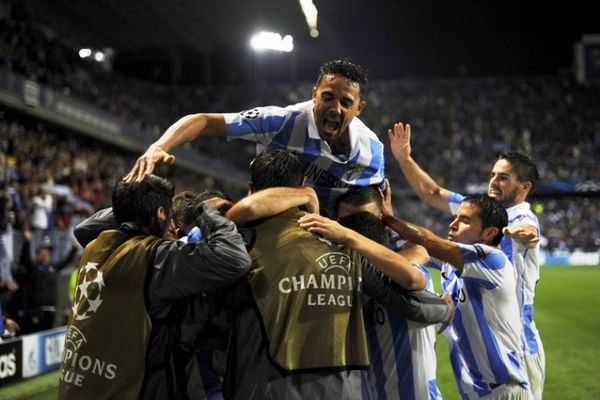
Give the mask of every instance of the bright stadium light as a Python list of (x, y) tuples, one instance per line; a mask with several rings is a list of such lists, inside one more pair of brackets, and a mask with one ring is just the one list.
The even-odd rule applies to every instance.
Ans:
[(317, 28), (317, 21), (318, 11), (312, 0), (299, 0), (301, 8), (305, 16), (306, 21), (308, 26), (311, 37), (315, 38), (319, 36), (319, 32)]
[(270, 50), (284, 52), (291, 52), (293, 49), (293, 37), (289, 35), (283, 37), (278, 33), (263, 31), (259, 33), (254, 35), (250, 41), (250, 45), (254, 50), (259, 51)]
[(101, 62), (104, 61), (105, 57), (104, 53), (101, 51), (96, 51), (94, 54), (94, 58), (97, 62)]
[(92, 50), (88, 48), (81, 48), (78, 53), (80, 58), (86, 58), (91, 56), (92, 54)]

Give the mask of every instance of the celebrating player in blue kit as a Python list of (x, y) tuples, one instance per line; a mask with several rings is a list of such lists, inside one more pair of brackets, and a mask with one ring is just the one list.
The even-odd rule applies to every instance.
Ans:
[(450, 225), (448, 239), (442, 239), (426, 229), (397, 219), (387, 213), (384, 217), (384, 222), (409, 241), (424, 246), (431, 256), (443, 261), (442, 276), (446, 281), (443, 286), (451, 291), (456, 307), (455, 316), (446, 333), (449, 339), (451, 362), (461, 397), (465, 399), (527, 399), (531, 395), (527, 375), (522, 358), (522, 325), (520, 315), (520, 307), (515, 294), (517, 290), (517, 278), (514, 267), (505, 254), (497, 247), (503, 237), (502, 230), (507, 224), (507, 214), (500, 203), (487, 195), (465, 197), (458, 209), (454, 220)]
[(282, 149), (296, 154), (301, 159), (304, 174), (317, 192), (321, 206), (331, 209), (336, 196), (353, 187), (383, 183), (384, 165), (383, 145), (375, 134), (357, 118), (366, 106), (362, 93), (367, 83), (367, 76), (362, 67), (346, 59), (338, 59), (322, 65), (316, 86), (312, 89), (312, 99), (307, 101), (282, 108), (273, 106), (253, 108), (239, 113), (216, 114), (202, 113), (185, 116), (169, 127), (160, 139), (151, 145), (139, 159), (127, 177), (125, 181), (138, 181), (153, 171), (158, 162), (172, 163), (176, 157), (168, 153), (174, 148), (199, 136), (221, 136), (228, 140), (243, 139), (258, 143), (262, 147)]

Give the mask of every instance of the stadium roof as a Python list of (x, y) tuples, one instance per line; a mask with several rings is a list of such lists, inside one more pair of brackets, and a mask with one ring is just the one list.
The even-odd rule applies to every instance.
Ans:
[[(582, 32), (592, 33), (599, 28), (593, 24), (590, 6), (579, 5), (575, 2), (553, 6), (548, 2), (529, 1), (511, 2), (456, 1), (452, 2), (317, 0), (319, 37), (311, 38), (298, 0), (171, 0), (167, 1), (147, 0), (128, 1), (118, 0), (23, 0), (41, 22), (50, 26), (75, 44), (87, 47), (111, 47), (122, 53), (134, 54), (150, 62), (157, 49), (167, 54), (179, 55), (184, 63), (189, 58), (199, 60), (208, 55), (216, 74), (239, 68), (239, 61), (252, 58), (247, 47), (250, 36), (260, 30), (269, 30), (294, 35), (296, 49), (293, 55), (294, 75), (299, 78), (314, 78), (317, 68), (323, 61), (341, 56), (347, 56), (366, 66), (375, 77), (422, 77), (468, 75), (512, 75), (538, 73), (554, 73), (571, 65), (573, 43), (579, 39)], [(262, 59), (265, 65), (274, 61)]]

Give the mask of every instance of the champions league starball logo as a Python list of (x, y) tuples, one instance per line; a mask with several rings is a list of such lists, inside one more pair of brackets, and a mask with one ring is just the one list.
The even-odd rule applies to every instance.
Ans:
[(103, 278), (102, 272), (97, 269), (97, 263), (88, 262), (80, 271), (73, 309), (73, 317), (77, 320), (84, 320), (90, 318), (92, 314), (96, 312), (102, 303), (101, 294), (102, 289), (105, 285)]
[(249, 110), (248, 110), (241, 113), (241, 117), (244, 119), (248, 120), (252, 120), (258, 118), (261, 114), (260, 110), (256, 108), (253, 109)]

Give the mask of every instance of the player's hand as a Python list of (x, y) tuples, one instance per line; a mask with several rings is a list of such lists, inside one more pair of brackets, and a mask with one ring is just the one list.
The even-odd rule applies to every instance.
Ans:
[(316, 214), (318, 215), (320, 211), (320, 207), (318, 197), (313, 187), (311, 187), (306, 186), (302, 188), (308, 196), (309, 198), (308, 202), (302, 206), (307, 212), (312, 214)]
[(337, 222), (323, 216), (312, 214), (308, 214), (298, 219), (298, 222), (300, 227), (305, 229), (310, 232), (322, 235), (327, 239), (340, 244), (346, 244), (352, 231), (345, 227), (344, 227)]
[(217, 210), (218, 210), (220, 214), (225, 215), (225, 214), (233, 205), (233, 203), (229, 200), (218, 197), (214, 197), (208, 199), (204, 201), (205, 203), (209, 204)]
[(526, 226), (520, 225), (515, 226), (508, 226), (503, 229), (503, 234), (519, 242), (528, 247), (534, 247), (540, 240), (538, 235), (534, 228)]
[(384, 181), (384, 188), (381, 192), (382, 198), (382, 206), (383, 204), (382, 210), (383, 214), (389, 216), (394, 216), (392, 204), (392, 192), (390, 184), (387, 178)]
[(450, 293), (444, 293), (441, 297), (446, 303), (449, 309), (449, 315), (448, 319), (441, 324), (438, 329), (437, 333), (440, 334), (444, 332), (444, 331), (449, 325), (452, 321), (454, 317), (455, 311), (455, 306)]
[(127, 176), (123, 179), (126, 183), (140, 182), (154, 171), (156, 164), (161, 163), (172, 164), (175, 160), (175, 156), (166, 152), (166, 151), (159, 146), (150, 146), (143, 155), (138, 158), (132, 169)]
[(390, 142), (390, 147), (393, 154), (396, 160), (400, 162), (407, 160), (411, 157), (411, 146), (410, 142), (411, 132), (411, 128), (409, 124), (404, 124), (399, 122), (394, 125), (393, 129), (388, 129), (388, 135)]

